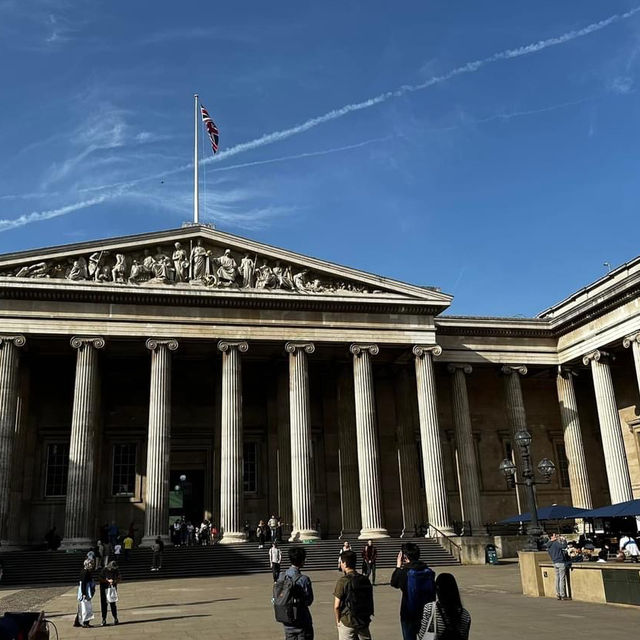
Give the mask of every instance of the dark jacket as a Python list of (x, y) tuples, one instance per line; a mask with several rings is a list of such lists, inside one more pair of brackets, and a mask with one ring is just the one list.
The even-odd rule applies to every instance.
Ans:
[[(407, 573), (409, 569), (415, 569), (420, 570), (428, 567), (427, 564), (419, 560), (402, 565), (403, 566), (394, 570), (390, 580), (390, 585), (395, 588), (401, 589), (402, 595), (400, 614), (401, 619), (409, 619), (410, 617), (406, 609), (406, 605)], [(419, 622), (419, 618), (418, 620), (413, 622)]]
[[(312, 628), (312, 618), (309, 608), (313, 602), (314, 598), (311, 581), (307, 575), (301, 573), (300, 569), (292, 565), (285, 573), (293, 579), (297, 579), (296, 586), (299, 590), (300, 599), (301, 605), (299, 609), (300, 627), (305, 629)], [(284, 625), (286, 629), (294, 628)]]
[(551, 559), (553, 563), (562, 563), (567, 561), (567, 557), (565, 553), (567, 546), (566, 542), (563, 542), (559, 540), (548, 543), (547, 550)]
[(94, 591), (94, 587), (92, 571), (90, 570), (83, 569), (80, 574), (80, 585), (81, 595), (89, 599), (93, 598)]
[(366, 561), (371, 563), (375, 563), (377, 559), (377, 549), (374, 545), (369, 546), (368, 544), (363, 547), (362, 553), (362, 558)]
[(100, 576), (100, 583), (101, 587), (109, 588), (110, 584), (108, 581), (111, 579), (113, 582), (112, 584), (116, 587), (120, 580), (120, 572), (116, 569), (114, 570), (106, 568), (101, 571)]

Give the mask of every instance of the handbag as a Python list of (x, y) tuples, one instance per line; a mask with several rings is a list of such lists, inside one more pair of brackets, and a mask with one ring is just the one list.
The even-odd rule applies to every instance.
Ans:
[[(437, 636), (437, 624), (436, 607), (436, 603), (432, 601), (431, 606), (431, 612), (426, 628), (425, 632), (421, 640), (435, 640)], [(433, 631), (429, 631), (429, 627), (433, 626)]]
[(107, 588), (106, 593), (106, 599), (108, 603), (114, 603), (118, 602), (118, 593), (116, 587), (112, 585)]
[(80, 602), (80, 622), (84, 624), (88, 622), (94, 618), (92, 603), (90, 599), (85, 599)]

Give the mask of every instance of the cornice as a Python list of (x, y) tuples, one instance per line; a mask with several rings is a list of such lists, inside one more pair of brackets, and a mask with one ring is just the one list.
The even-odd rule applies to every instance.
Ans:
[(499, 336), (510, 337), (533, 337), (554, 338), (549, 321), (532, 318), (520, 319), (514, 318), (461, 316), (438, 316), (435, 321), (437, 335)]

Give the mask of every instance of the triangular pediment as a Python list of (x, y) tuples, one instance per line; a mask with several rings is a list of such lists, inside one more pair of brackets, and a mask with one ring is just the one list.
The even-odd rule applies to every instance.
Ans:
[(66, 287), (117, 287), (121, 289), (167, 289), (254, 295), (398, 299), (428, 303), (436, 313), (450, 305), (451, 297), (434, 289), (407, 284), (267, 245), (200, 225), (193, 225), (179, 229), (0, 255), (0, 280), (26, 283), (45, 282), (52, 285), (58, 283)]

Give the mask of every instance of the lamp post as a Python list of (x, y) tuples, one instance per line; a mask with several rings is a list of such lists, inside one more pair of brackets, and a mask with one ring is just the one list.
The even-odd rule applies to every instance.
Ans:
[(513, 461), (506, 458), (500, 463), (499, 469), (505, 478), (509, 488), (513, 488), (517, 485), (525, 485), (531, 519), (527, 529), (527, 534), (529, 538), (528, 545), (525, 550), (532, 551), (538, 550), (538, 540), (542, 532), (537, 515), (537, 506), (534, 486), (538, 484), (549, 484), (555, 471), (555, 465), (549, 458), (544, 458), (537, 464), (537, 469), (542, 478), (541, 480), (536, 480), (531, 458), (530, 448), (532, 437), (529, 432), (524, 429), (516, 433), (514, 439), (521, 453), (522, 465), (522, 481), (516, 481), (515, 476), (517, 469)]

